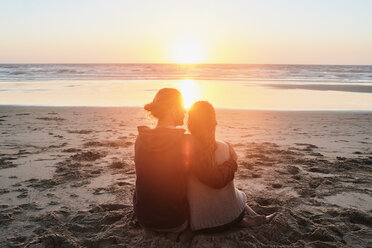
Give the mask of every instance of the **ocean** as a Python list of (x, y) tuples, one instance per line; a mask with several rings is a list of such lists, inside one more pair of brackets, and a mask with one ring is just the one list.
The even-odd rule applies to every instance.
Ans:
[(193, 100), (208, 100), (218, 108), (259, 109), (282, 110), (372, 110), (372, 66), (342, 65), (253, 65), (207, 64), (193, 65), (171, 64), (0, 64), (0, 105), (7, 105), (78, 106), (140, 106), (151, 100), (156, 91), (163, 87), (174, 87), (180, 89), (185, 97), (186, 105), (190, 105)]
[(372, 66), (324, 65), (218, 65), (201, 64), (197, 65), (159, 64), (0, 64), (0, 81), (25, 81), (48, 80), (108, 80), (112, 79), (123, 80), (159, 80), (191, 78), (197, 80), (221, 80), (244, 81), (263, 81), (267, 80), (274, 81), (301, 82), (317, 82), (356, 83), (372, 83)]

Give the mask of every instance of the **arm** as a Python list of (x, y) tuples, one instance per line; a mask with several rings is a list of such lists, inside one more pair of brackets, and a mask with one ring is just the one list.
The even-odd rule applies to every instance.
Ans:
[(237, 161), (238, 159), (238, 157), (235, 151), (232, 146), (229, 142), (225, 142), (229, 147), (230, 156), (230, 160), (234, 160)]
[(234, 174), (237, 170), (236, 155), (234, 151), (232, 154), (232, 148), (229, 144), (230, 152), (230, 157), (231, 159), (225, 162), (221, 165), (217, 165), (214, 159), (208, 159), (207, 155), (201, 151), (198, 146), (197, 142), (194, 142), (194, 160), (191, 166), (191, 173), (195, 175), (200, 181), (214, 188), (221, 188), (225, 187), (228, 183), (234, 179)]
[(222, 188), (226, 186), (230, 182), (234, 179), (234, 174), (237, 169), (237, 163), (233, 160), (229, 160), (225, 162), (221, 165), (212, 165), (205, 162), (204, 163), (202, 158), (199, 163), (195, 164), (195, 167), (193, 167), (192, 173), (202, 182), (214, 188)]

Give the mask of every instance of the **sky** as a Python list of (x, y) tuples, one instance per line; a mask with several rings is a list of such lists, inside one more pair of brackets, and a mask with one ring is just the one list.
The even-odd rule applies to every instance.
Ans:
[(372, 1), (366, 0), (215, 0), (189, 0), (185, 1), (163, 0), (138, 0), (134, 1), (122, 0), (0, 0), (0, 63), (197, 63), (250, 64), (372, 64)]

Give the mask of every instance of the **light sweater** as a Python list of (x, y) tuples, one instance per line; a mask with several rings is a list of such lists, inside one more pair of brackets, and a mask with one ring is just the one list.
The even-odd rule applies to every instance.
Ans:
[[(246, 201), (246, 195), (234, 187), (234, 181), (229, 182), (224, 188), (218, 189), (213, 188), (201, 182), (194, 176), (189, 175), (187, 189), (190, 214), (190, 227), (193, 231), (202, 229), (215, 227), (227, 224), (238, 218), (244, 209)], [(230, 153), (228, 145), (226, 143), (218, 141), (217, 144), (217, 148), (215, 154), (216, 163), (219, 165), (230, 159)]]

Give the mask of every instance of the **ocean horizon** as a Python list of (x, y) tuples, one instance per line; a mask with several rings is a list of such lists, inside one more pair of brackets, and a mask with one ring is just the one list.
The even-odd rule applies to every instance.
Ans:
[(0, 105), (69, 106), (141, 106), (145, 103), (150, 101), (157, 90), (164, 87), (178, 88), (184, 95), (186, 106), (197, 100), (208, 100), (217, 108), (268, 110), (372, 110), (372, 66), (364, 65), (294, 65), (272, 64), (128, 64), (0, 64)]

